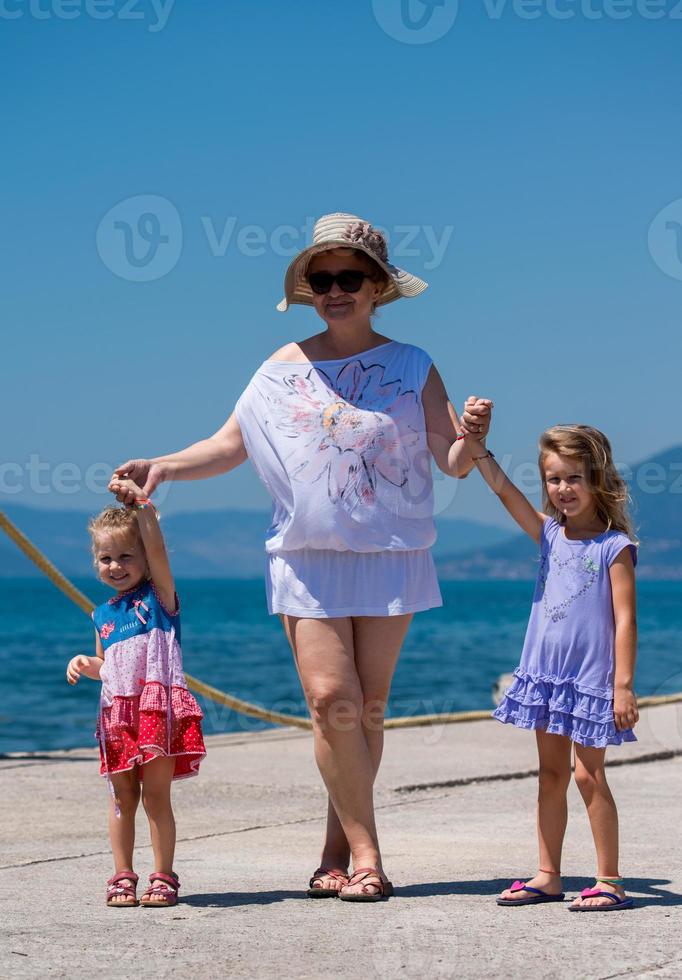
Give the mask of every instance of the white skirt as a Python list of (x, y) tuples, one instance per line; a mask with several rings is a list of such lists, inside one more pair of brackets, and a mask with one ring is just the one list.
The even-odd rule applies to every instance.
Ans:
[(427, 548), (410, 551), (387, 551), (363, 553), (350, 551), (303, 549), (266, 555), (266, 590), (269, 613), (309, 618), (330, 618), (348, 616), (391, 616), (416, 612), (443, 605), (431, 551)]

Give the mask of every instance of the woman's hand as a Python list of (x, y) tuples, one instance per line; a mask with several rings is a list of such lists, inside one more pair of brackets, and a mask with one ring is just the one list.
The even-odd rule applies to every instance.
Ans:
[(108, 486), (108, 490), (115, 495), (117, 500), (126, 503), (126, 506), (130, 506), (137, 501), (145, 498), (144, 491), (130, 478), (120, 477), (113, 475)]
[[(168, 469), (165, 464), (155, 462), (148, 459), (134, 459), (126, 462), (115, 469), (109, 488), (115, 494), (118, 501), (125, 504), (133, 504), (137, 496), (125, 485), (126, 479), (141, 489), (141, 495), (148, 498), (160, 484), (168, 479)], [(121, 484), (120, 490), (114, 491), (111, 486), (116, 482)]]
[(66, 675), (69, 684), (74, 685), (78, 682), (82, 673), (90, 669), (91, 665), (91, 658), (84, 655), (77, 655), (69, 661), (67, 668)]
[(639, 719), (639, 714), (636, 697), (631, 688), (625, 687), (616, 687), (614, 691), (614, 720), (616, 728), (620, 731), (633, 728)]
[(481, 441), (485, 439), (489, 431), (491, 421), (493, 404), (492, 400), (470, 396), (465, 403), (460, 422), (463, 434), (477, 441)]

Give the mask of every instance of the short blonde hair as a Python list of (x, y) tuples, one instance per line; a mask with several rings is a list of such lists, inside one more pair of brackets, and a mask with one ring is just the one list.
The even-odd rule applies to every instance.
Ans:
[(577, 424), (553, 426), (542, 433), (539, 442), (539, 466), (543, 481), (543, 510), (560, 523), (565, 523), (565, 516), (550, 503), (546, 484), (545, 461), (548, 454), (555, 453), (561, 456), (580, 459), (585, 467), (590, 491), (594, 497), (598, 518), (606, 524), (608, 530), (617, 530), (626, 534), (633, 543), (638, 543), (628, 508), (630, 498), (627, 485), (614, 464), (610, 442), (604, 434), (593, 427)]
[(127, 535), (132, 534), (143, 544), (139, 529), (135, 510), (122, 507), (111, 506), (106, 508), (88, 522), (87, 528), (92, 540), (92, 549), (93, 555), (96, 559), (96, 537), (99, 532)]

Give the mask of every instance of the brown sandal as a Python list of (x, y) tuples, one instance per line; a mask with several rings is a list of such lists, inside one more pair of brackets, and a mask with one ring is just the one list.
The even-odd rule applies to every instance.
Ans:
[[(362, 868), (354, 871), (348, 881), (348, 886), (363, 883), (361, 892), (344, 894), (343, 888), (339, 894), (339, 898), (344, 901), (355, 902), (377, 902), (386, 900), (394, 894), (393, 884), (384, 878), (376, 868)], [(379, 891), (369, 891), (377, 887)], [(370, 879), (379, 879), (377, 881)]]
[(307, 896), (313, 898), (331, 898), (338, 897), (340, 890), (335, 888), (315, 887), (314, 882), (321, 881), (326, 876), (330, 877), (342, 883), (342, 887), (348, 884), (349, 879), (347, 871), (339, 869), (318, 868), (314, 873), (309, 882), (309, 887), (307, 891)]
[[(139, 879), (137, 874), (131, 871), (122, 871), (115, 874), (107, 881), (106, 898), (106, 906), (116, 908), (125, 908), (136, 907), (140, 904), (137, 899), (136, 894), (136, 887)], [(117, 896), (125, 896), (130, 900), (122, 901), (113, 901)], [(133, 885), (124, 885), (120, 883), (123, 881), (130, 881)]]
[[(160, 872), (154, 872), (149, 877), (150, 886), (145, 891), (140, 900), (140, 905), (144, 907), (171, 907), (176, 905), (178, 901), (178, 892), (180, 885), (178, 877), (173, 871), (170, 876)], [(161, 900), (152, 900), (152, 896), (159, 896)]]

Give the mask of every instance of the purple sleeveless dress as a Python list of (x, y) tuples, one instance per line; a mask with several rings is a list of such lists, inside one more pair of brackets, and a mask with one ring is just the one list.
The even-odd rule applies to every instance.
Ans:
[(609, 567), (624, 548), (631, 547), (633, 562), (637, 561), (636, 546), (621, 531), (608, 531), (588, 540), (567, 540), (562, 525), (550, 517), (544, 523), (541, 538), (540, 564), (531, 613), (519, 666), (514, 672), (514, 679), (492, 716), (500, 721), (527, 729), (540, 729), (552, 734), (563, 735), (584, 746), (603, 747), (637, 739), (631, 729), (618, 731), (615, 726), (613, 711), (615, 660), (615, 630)]

